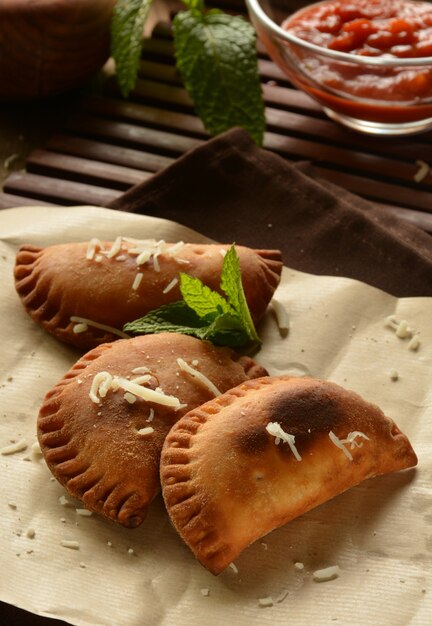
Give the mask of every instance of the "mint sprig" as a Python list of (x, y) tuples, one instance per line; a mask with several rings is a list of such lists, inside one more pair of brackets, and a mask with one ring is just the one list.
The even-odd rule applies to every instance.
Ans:
[(226, 15), (218, 10), (212, 10), (205, 13), (195, 8), (177, 14), (173, 21), (176, 64), (188, 92), (192, 98), (197, 112), (209, 133), (215, 135), (237, 126), (245, 128), (251, 135), (258, 145), (262, 144), (265, 127), (264, 108), (257, 66), (256, 47), (256, 37), (254, 29), (243, 17)]
[(224, 257), (221, 275), (221, 288), (226, 298), (203, 284), (201, 280), (183, 273), (180, 274), (180, 290), (184, 300), (163, 306), (134, 321), (124, 325), (124, 331), (133, 334), (148, 334), (166, 332), (176, 332), (193, 336), (210, 341), (216, 345), (236, 348), (245, 347), (251, 350), (256, 348), (262, 343), (255, 329), (248, 307), (242, 284), (239, 259), (233, 244)]
[(118, 83), (123, 96), (127, 97), (135, 85), (139, 67), (139, 62), (142, 50), (143, 30), (150, 8), (152, 0), (117, 0), (113, 10), (111, 25), (111, 54), (116, 63), (116, 71)]
[[(193, 101), (198, 115), (209, 133), (215, 135), (238, 125), (247, 130), (258, 145), (262, 145), (265, 126), (264, 105), (259, 77), (256, 50), (256, 35), (254, 29), (243, 17), (228, 15), (216, 9), (206, 11), (204, 0), (182, 0), (188, 10), (179, 12), (173, 20), (174, 41), (176, 64), (187, 90)], [(113, 13), (111, 28), (111, 53), (116, 63), (117, 78), (122, 95), (126, 98), (134, 86), (137, 78), (142, 47), (143, 28), (148, 15), (152, 0), (117, 0)]]

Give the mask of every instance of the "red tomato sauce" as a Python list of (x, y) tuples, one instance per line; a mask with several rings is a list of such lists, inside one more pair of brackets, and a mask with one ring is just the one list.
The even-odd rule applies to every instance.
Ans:
[(300, 38), (320, 46), (353, 54), (368, 56), (386, 56), (404, 58), (432, 56), (432, 4), (424, 2), (415, 2), (404, 0), (329, 0), (320, 4), (306, 7), (284, 22), (283, 28)]
[[(432, 3), (408, 0), (328, 0), (305, 7), (283, 22), (282, 27), (299, 38), (324, 48), (343, 52), (353, 56), (390, 58), (394, 60), (432, 56)], [(432, 116), (432, 65), (394, 68), (363, 66), (353, 63), (345, 63), (323, 56), (316, 55), (304, 63), (314, 83), (329, 88), (334, 94), (325, 93), (310, 85), (304, 87), (307, 91), (332, 108), (336, 108), (345, 114), (370, 120), (397, 123)], [(344, 100), (344, 93), (353, 96), (355, 101)], [(369, 101), (360, 103), (359, 98)]]

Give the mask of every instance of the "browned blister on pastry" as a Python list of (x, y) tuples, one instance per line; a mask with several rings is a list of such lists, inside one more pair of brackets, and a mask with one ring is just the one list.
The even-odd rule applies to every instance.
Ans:
[[(16, 289), (27, 311), (34, 320), (59, 339), (83, 349), (88, 349), (117, 338), (116, 330), (121, 332), (124, 324), (134, 320), (163, 305), (181, 299), (179, 288), (179, 273), (183, 272), (199, 278), (212, 289), (220, 291), (220, 278), (224, 253), (230, 246), (157, 242), (150, 240), (134, 240), (119, 238), (114, 243), (100, 242), (62, 244), (43, 248), (26, 245), (21, 246), (16, 259), (15, 274)], [(254, 250), (241, 246), (235, 246), (239, 257), (245, 294), (254, 321), (261, 319), (279, 282), (282, 268), (281, 252), (268, 250)]]
[(266, 371), (248, 357), (240, 357), (228, 348), (216, 348), (211, 344), (181, 334), (165, 334), (143, 336), (102, 345), (85, 354), (46, 396), (38, 417), (38, 437), (44, 457), (52, 473), (66, 488), (71, 495), (82, 500), (87, 508), (129, 527), (136, 527), (143, 521), (149, 504), (160, 490), (159, 473), (159, 458), (164, 438), (173, 424), (189, 410), (249, 378), (266, 375)]
[(248, 381), (186, 414), (172, 429), (166, 439), (161, 458), (161, 482), (166, 506), (174, 526), (202, 564), (215, 574), (220, 573), (253, 541), (368, 478), (417, 465), (417, 458), (407, 438), (379, 408), (335, 384), (310, 378), (296, 378), (281, 376)]

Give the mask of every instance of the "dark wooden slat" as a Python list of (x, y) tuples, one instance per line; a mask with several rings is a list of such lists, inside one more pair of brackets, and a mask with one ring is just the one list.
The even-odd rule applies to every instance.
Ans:
[(90, 185), (86, 184), (27, 173), (13, 173), (7, 179), (4, 187), (5, 191), (18, 195), (29, 196), (44, 200), (53, 201), (60, 204), (86, 204), (100, 206), (105, 206), (122, 194), (118, 191)]
[(157, 172), (174, 162), (174, 159), (141, 150), (137, 150), (73, 136), (65, 135), (55, 135), (47, 142), (47, 148), (60, 153), (72, 155), (88, 159), (94, 159), (103, 162), (116, 164), (135, 169), (140, 169), (151, 172)]
[[(361, 149), (366, 148), (368, 152), (373, 152), (375, 147), (378, 153), (395, 155), (399, 158), (412, 159), (413, 163), (418, 159), (427, 160), (431, 158), (431, 146), (419, 139), (387, 139), (368, 137), (363, 136), (339, 127), (322, 114), (321, 124), (317, 124), (315, 128), (318, 133), (324, 128), (328, 139), (333, 142), (337, 137), (338, 141)], [(293, 89), (264, 85), (263, 90), (267, 107), (271, 113), (270, 122), (281, 130), (293, 130), (298, 133), (302, 131), (293, 123), (286, 128), (291, 111), (295, 110), (315, 116), (321, 109), (319, 105), (303, 92)], [(138, 80), (134, 93), (135, 98), (175, 108), (187, 113), (193, 111), (192, 101), (184, 88), (173, 85), (160, 83), (148, 80)], [(302, 127), (304, 133), (308, 127), (309, 121), (302, 120)], [(282, 108), (278, 116), (276, 109), (272, 109), (272, 104)], [(301, 118), (295, 118), (296, 124)]]
[[(88, 109), (96, 114), (112, 117), (142, 124), (151, 124), (179, 132), (186, 132), (203, 137), (208, 137), (201, 121), (196, 116), (183, 113), (162, 110), (157, 108), (118, 99), (102, 98), (95, 98), (89, 102)], [(329, 120), (320, 120), (295, 113), (267, 108), (266, 115), (269, 129), (276, 132), (283, 127), (285, 135), (289, 131), (302, 138), (315, 140), (324, 138), (332, 146), (345, 146), (353, 149), (353, 142), (356, 147), (360, 147), (370, 152), (368, 138), (362, 136), (357, 137), (341, 128)], [(373, 178), (378, 174), (397, 180), (403, 180), (417, 188), (414, 177), (419, 168), (414, 159), (410, 164), (392, 158), (384, 160), (380, 158), (372, 163), (370, 168)], [(380, 142), (381, 153), (387, 153), (392, 157), (395, 153), (399, 155), (398, 144)], [(431, 149), (426, 146), (420, 146), (421, 150), (416, 158), (426, 158)], [(422, 187), (432, 184), (432, 174), (431, 172), (422, 180)], [(347, 164), (347, 158), (352, 162), (352, 157), (344, 153), (343, 161)], [(301, 158), (310, 158), (305, 154)]]
[(9, 194), (7, 193), (0, 193), (0, 209), (12, 208), (22, 206), (55, 206), (53, 203), (30, 197)]
[[(380, 174), (384, 176), (393, 177), (396, 170), (401, 176), (405, 175), (407, 181), (411, 182), (413, 173), (411, 164), (408, 166), (401, 162), (389, 159), (383, 159), (371, 154), (356, 152), (348, 152), (344, 149), (290, 136), (284, 136), (274, 133), (266, 133), (264, 143), (266, 147), (294, 160), (305, 159), (311, 159), (319, 164), (337, 166), (365, 173)], [(73, 125), (74, 130), (82, 133), (101, 134), (105, 140), (119, 139), (140, 143), (145, 142), (146, 147), (161, 149), (161, 143), (166, 147), (167, 139), (162, 135), (168, 135), (171, 139), (170, 150), (176, 149), (180, 155), (187, 149), (202, 144), (202, 140), (195, 139), (143, 128), (138, 128), (130, 124), (108, 120), (101, 120), (89, 115), (76, 119)], [(427, 210), (432, 206), (432, 194), (416, 190), (415, 201), (411, 189), (403, 189), (400, 185), (382, 184), (381, 199), (392, 204), (398, 204), (401, 190), (407, 200), (402, 202), (405, 206), (416, 208), (413, 204), (414, 200), (420, 209)]]
[(129, 123), (138, 123), (144, 125), (154, 125), (171, 131), (196, 135), (199, 137), (207, 138), (208, 134), (205, 130), (202, 122), (197, 116), (186, 113), (179, 113), (175, 111), (167, 110), (154, 107), (139, 103), (127, 102), (123, 100), (111, 98), (94, 98), (87, 104), (87, 109), (98, 116), (106, 117), (123, 120)]
[(323, 178), (368, 199), (377, 201), (393, 205), (431, 213), (432, 203), (432, 194), (418, 190), (414, 192), (413, 190), (403, 186), (392, 185), (379, 181), (375, 181), (369, 178), (333, 170), (329, 168), (313, 165), (314, 171)]
[(151, 177), (151, 173), (83, 158), (54, 153), (44, 150), (35, 150), (29, 156), (27, 162), (27, 171), (33, 173), (82, 182), (86, 182), (114, 189), (126, 190), (131, 186), (142, 182)]
[(198, 147), (204, 141), (194, 138), (181, 136), (176, 134), (139, 127), (130, 124), (115, 122), (99, 119), (95, 117), (83, 115), (71, 121), (67, 126), (68, 130), (77, 132), (86, 136), (101, 137), (105, 140), (119, 141), (128, 144), (138, 145), (168, 154), (177, 156), (193, 148)]

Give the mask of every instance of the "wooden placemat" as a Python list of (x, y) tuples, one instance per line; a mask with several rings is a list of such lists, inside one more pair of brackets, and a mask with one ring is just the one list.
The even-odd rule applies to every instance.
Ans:
[[(185, 152), (203, 143), (208, 137), (201, 122), (194, 113), (192, 103), (182, 84), (174, 64), (172, 34), (169, 26), (162, 24), (156, 27), (151, 38), (145, 42), (138, 83), (127, 102), (119, 96), (113, 78), (107, 81), (102, 95), (91, 98), (83, 104), (82, 111), (67, 123), (62, 133), (52, 137), (44, 148), (33, 151), (28, 157), (25, 171), (12, 173), (6, 180), (0, 199), (0, 207), (47, 203), (63, 205), (84, 204), (105, 205), (136, 183), (141, 182), (169, 164)], [(327, 118), (317, 103), (304, 93), (294, 88), (281, 71), (268, 57), (259, 45), (259, 68), (266, 106), (267, 129), (264, 146), (291, 161), (308, 160), (320, 176), (366, 198), (383, 205), (394, 213), (427, 231), (432, 233), (432, 170), (419, 182), (414, 181), (421, 161), (430, 162), (432, 155), (432, 133), (403, 138), (387, 138), (364, 136), (341, 127)]]

